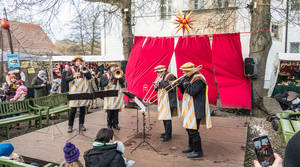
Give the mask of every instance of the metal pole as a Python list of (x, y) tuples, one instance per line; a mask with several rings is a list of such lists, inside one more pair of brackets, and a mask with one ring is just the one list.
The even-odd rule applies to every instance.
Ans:
[(285, 53), (287, 53), (287, 49), (288, 37), (288, 30), (289, 16), (289, 0), (286, 0), (286, 6), (287, 4), (286, 9), (286, 24), (285, 39)]
[(3, 40), (4, 42), (3, 37), (2, 28), (0, 28), (1, 42), (1, 84), (3, 82), (4, 74), (3, 76), (4, 70), (4, 57), (3, 53), (4, 47)]
[[(7, 29), (8, 33), (9, 44), (10, 46), (11, 54), (13, 54), (14, 53), (12, 41), (10, 29)], [(6, 21), (8, 21), (8, 19), (7, 15), (6, 8), (4, 8), (4, 13)]]

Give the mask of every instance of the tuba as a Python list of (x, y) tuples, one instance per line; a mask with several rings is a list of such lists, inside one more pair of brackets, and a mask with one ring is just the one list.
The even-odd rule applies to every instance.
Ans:
[(114, 78), (119, 79), (123, 77), (124, 73), (121, 69), (116, 69), (112, 74)]

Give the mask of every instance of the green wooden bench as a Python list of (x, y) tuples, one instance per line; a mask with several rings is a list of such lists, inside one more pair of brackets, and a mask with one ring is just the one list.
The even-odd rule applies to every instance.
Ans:
[(283, 114), (286, 114), (290, 116), (300, 116), (300, 113), (288, 113), (283, 111), (281, 112), (280, 113), (280, 118), (279, 129), (278, 129), (281, 134), (282, 132), (282, 137), (281, 144), (287, 144), (290, 139), (291, 139), (293, 135), (299, 131), (300, 131), (300, 120), (291, 120), (283, 118)]
[[(10, 125), (19, 123), (27, 121), (29, 121), (29, 127), (31, 127), (31, 121), (34, 120), (38, 120), (40, 129), (41, 127), (41, 111), (39, 108), (31, 106), (29, 103), (29, 100), (23, 100), (25, 101), (8, 102), (4, 102), (0, 103), (0, 127), (5, 127), (6, 129), (6, 137), (9, 138), (10, 138), (9, 129)], [(17, 114), (18, 114), (18, 116), (14, 116)]]
[(67, 94), (65, 93), (61, 94), (56, 94), (48, 96), (41, 97), (32, 99), (32, 105), (42, 110), (42, 112), (41, 112), (43, 117), (46, 117), (47, 125), (48, 127), (49, 123), (49, 119), (50, 115), (54, 115), (58, 114), (65, 112), (69, 112), (70, 110), (69, 106), (68, 105), (68, 101)]
[[(11, 160), (0, 158), (0, 167), (35, 167), (32, 165), (28, 164)], [(58, 166), (51, 163), (48, 164), (43, 167), (58, 167)]]

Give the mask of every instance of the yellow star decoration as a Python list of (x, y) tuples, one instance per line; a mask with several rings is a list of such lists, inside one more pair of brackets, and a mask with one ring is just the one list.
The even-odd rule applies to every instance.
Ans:
[(190, 12), (186, 17), (185, 13), (183, 17), (182, 13), (178, 10), (178, 15), (176, 20), (171, 23), (178, 24), (176, 28), (177, 28), (176, 34), (177, 32), (178, 34), (178, 30), (179, 32), (181, 28), (184, 36), (184, 34), (186, 29), (189, 33), (192, 28), (192, 24), (196, 23), (196, 21), (195, 20), (191, 20), (192, 11), (190, 11)]

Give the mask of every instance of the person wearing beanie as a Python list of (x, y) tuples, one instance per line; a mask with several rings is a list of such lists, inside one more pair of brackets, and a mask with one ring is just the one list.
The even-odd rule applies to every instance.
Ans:
[(7, 157), (9, 157), (12, 153), (14, 150), (14, 148), (12, 144), (10, 143), (1, 143), (0, 146), (0, 156)]
[(47, 80), (46, 73), (45, 71), (41, 70), (36, 77), (34, 77), (31, 83), (32, 88), (34, 88), (34, 95), (35, 99), (37, 97), (47, 96), (49, 93), (48, 87), (49, 83)]
[(65, 145), (64, 150), (63, 148), (64, 156), (65, 161), (59, 166), (62, 167), (83, 167), (82, 163), (79, 160), (80, 152), (78, 148), (73, 144), (71, 142), (67, 142)]

